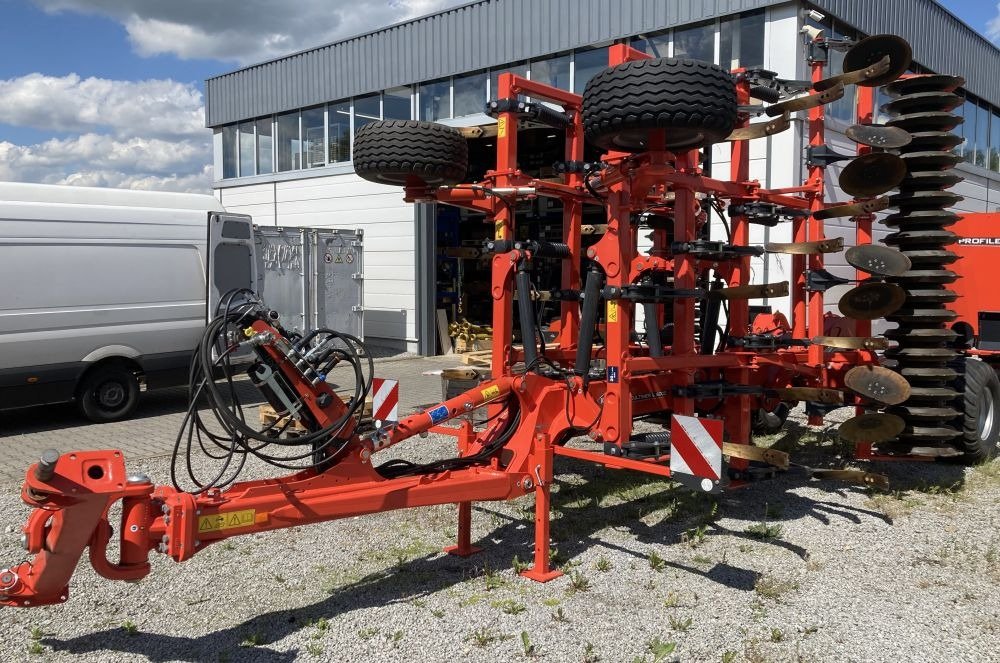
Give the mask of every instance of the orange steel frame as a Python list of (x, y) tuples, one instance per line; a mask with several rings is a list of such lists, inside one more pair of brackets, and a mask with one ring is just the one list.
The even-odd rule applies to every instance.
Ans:
[[(604, 360), (618, 373), (618, 381), (577, 376), (562, 380), (512, 370), (524, 353), (513, 345), (514, 274), (520, 262), (532, 259), (529, 251), (513, 250), (492, 257), (493, 330), (493, 379), (426, 412), (415, 414), (366, 439), (349, 429), (350, 442), (333, 466), (194, 494), (154, 485), (143, 477), (128, 477), (120, 451), (80, 451), (60, 456), (50, 479), (34, 465), (28, 471), (21, 497), (34, 509), (25, 528), (25, 544), (34, 558), (0, 574), (0, 605), (25, 606), (65, 602), (69, 579), (85, 548), (96, 571), (109, 579), (135, 580), (149, 574), (148, 553), (158, 550), (179, 562), (228, 537), (383, 511), (447, 503), (458, 504), (458, 541), (448, 551), (463, 556), (475, 553), (470, 534), (472, 502), (535, 495), (535, 551), (533, 565), (521, 575), (544, 582), (561, 574), (549, 564), (549, 503), (555, 455), (670, 477), (668, 457), (641, 460), (563, 446), (573, 432), (585, 431), (595, 441), (620, 445), (630, 440), (634, 417), (663, 411), (723, 419), (727, 441), (749, 445), (751, 411), (777, 404), (762, 396), (737, 395), (718, 401), (675, 396), (674, 388), (719, 379), (741, 385), (843, 387), (843, 374), (854, 365), (879, 363), (872, 351), (826, 352), (820, 347), (762, 353), (731, 350), (702, 354), (696, 343), (694, 299), (684, 298), (673, 302), (674, 342), (657, 358), (631, 340), (634, 306), (623, 300), (607, 301)], [(712, 179), (698, 167), (697, 151), (673, 154), (659, 148), (640, 154), (608, 153), (600, 187), (606, 192), (607, 232), (585, 255), (603, 268), (609, 286), (627, 286), (651, 270), (672, 270), (676, 289), (694, 289), (699, 274), (711, 268), (731, 286), (750, 283), (750, 259), (703, 260), (688, 254), (671, 255), (665, 232), (655, 232), (652, 251), (639, 253), (632, 213), (651, 209), (674, 215), (674, 241), (693, 241), (704, 218), (696, 193), (710, 193), (733, 204), (760, 201), (801, 209), (822, 208), (822, 170), (812, 169), (804, 186), (768, 191), (749, 178), (749, 145), (744, 141), (733, 143), (730, 180)], [(582, 206), (602, 204), (583, 190), (583, 175), (569, 172), (561, 183), (528, 177), (517, 168), (517, 114), (504, 111), (498, 115), (497, 166), (480, 184), (437, 189), (406, 188), (407, 201), (429, 200), (483, 211), (494, 224), (497, 239), (514, 239), (516, 218), (486, 188), (557, 198), (563, 203), (563, 239), (573, 257), (562, 261), (561, 288), (580, 290)], [(376, 472), (371, 458), (376, 452), (430, 430), (455, 436), (461, 456), (476, 453), (503, 431), (516, 415), (521, 418), (511, 438), (488, 462), (462, 469), (387, 479)], [(499, 76), (499, 99), (516, 99), (520, 94), (559, 104), (572, 121), (566, 131), (566, 160), (584, 161), (581, 96), (507, 73)], [(321, 426), (343, 414), (345, 406), (324, 381), (313, 387), (274, 344), (263, 346)], [(822, 294), (805, 292), (803, 260), (793, 258), (793, 331), (796, 339), (823, 332)], [(577, 302), (563, 302), (557, 347), (546, 356), (566, 366), (574, 363), (580, 326), (580, 308)], [(108, 561), (109, 507), (121, 500), (120, 561)], [(457, 428), (441, 425), (481, 406), (497, 417), (483, 432), (464, 422)], [(728, 326), (737, 337), (751, 328), (746, 300), (732, 300)], [(822, 223), (814, 219), (793, 221), (796, 241), (822, 239)], [(624, 45), (614, 45), (609, 52), (610, 66), (648, 56)], [(744, 216), (732, 217), (732, 242), (749, 244), (749, 222)], [(810, 144), (822, 143), (822, 109), (810, 113)], [(741, 77), (737, 85), (738, 103), (750, 103), (749, 83)], [(822, 255), (809, 257), (809, 268), (822, 268)], [(259, 320), (253, 331), (278, 333)], [(730, 468), (746, 468), (747, 461), (733, 458)]]

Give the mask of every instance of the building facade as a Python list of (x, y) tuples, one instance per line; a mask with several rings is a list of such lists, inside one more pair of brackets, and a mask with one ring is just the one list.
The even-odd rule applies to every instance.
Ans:
[[(260, 225), (359, 228), (365, 232), (365, 337), (369, 342), (401, 350), (435, 353), (436, 309), (445, 307), (450, 318), (469, 317), (477, 299), (475, 266), (448, 257), (442, 266), (443, 245), (474, 241), (475, 220), (438, 206), (405, 204), (400, 190), (360, 180), (351, 167), (352, 135), (364, 124), (381, 119), (420, 119), (456, 126), (484, 125), (493, 121), (481, 111), (495, 93), (498, 74), (508, 71), (581, 93), (588, 79), (607, 65), (607, 46), (624, 42), (653, 55), (698, 58), (731, 67), (763, 67), (785, 78), (808, 78), (803, 26), (822, 28), (828, 37), (854, 39), (889, 32), (906, 38), (914, 48), (913, 70), (960, 74), (966, 78), (961, 127), (964, 182), (953, 190), (966, 198), (957, 208), (962, 211), (993, 211), (1000, 207), (1000, 51), (932, 0), (897, 0), (891, 13), (866, 0), (822, 0), (812, 3), (751, 0), (482, 0), (219, 76), (206, 81), (206, 125), (214, 130), (215, 192), (228, 211), (251, 214)], [(751, 175), (767, 187), (795, 186), (804, 174), (804, 112), (789, 131), (751, 142)], [(842, 132), (855, 121), (856, 89), (850, 86), (845, 97), (827, 107), (828, 145), (850, 154), (856, 147)], [(772, 255), (753, 261), (753, 281), (772, 282), (787, 278), (788, 256)], [(789, 223), (771, 228), (752, 226), (751, 242), (791, 241)], [(827, 223), (827, 234), (853, 244), (854, 228), (847, 218)], [(710, 163), (720, 177), (728, 173), (729, 145), (714, 146)], [(529, 141), (542, 156), (560, 140), (547, 129)], [(839, 167), (828, 168), (828, 200), (849, 199), (835, 186)], [(830, 49), (830, 73), (839, 73), (844, 52)], [(837, 254), (826, 257), (831, 271), (848, 270)], [(551, 210), (533, 209), (527, 214), (542, 223)], [(767, 302), (778, 310), (788, 310), (786, 298)]]

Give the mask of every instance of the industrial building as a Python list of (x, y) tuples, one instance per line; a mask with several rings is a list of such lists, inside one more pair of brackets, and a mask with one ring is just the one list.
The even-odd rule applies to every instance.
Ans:
[[(957, 210), (994, 212), (1000, 205), (1000, 50), (933, 0), (896, 0), (890, 5), (859, 0), (819, 0), (809, 3), (772, 0), (658, 0), (479, 0), (417, 19), (221, 75), (206, 81), (206, 125), (214, 130), (215, 192), (228, 211), (251, 214), (259, 225), (355, 228), (365, 231), (365, 337), (370, 343), (429, 354), (436, 353), (435, 310), (444, 308), (450, 317), (489, 323), (482, 309), (487, 278), (483, 265), (468, 249), (487, 236), (488, 228), (465, 212), (441, 206), (405, 204), (400, 189), (373, 184), (355, 176), (351, 163), (352, 136), (363, 124), (380, 119), (421, 119), (457, 126), (478, 126), (494, 121), (482, 111), (495, 92), (498, 74), (508, 71), (581, 93), (590, 77), (607, 65), (607, 45), (624, 42), (653, 55), (699, 58), (732, 67), (763, 67), (785, 78), (809, 78), (802, 28), (822, 28), (827, 37), (853, 39), (880, 33), (899, 34), (913, 45), (914, 70), (958, 74), (966, 78), (961, 127), (964, 182), (952, 190), (964, 196)], [(768, 187), (796, 186), (803, 179), (805, 135), (801, 116), (789, 131), (752, 142), (751, 175)], [(522, 169), (544, 175), (561, 157), (562, 140), (550, 128), (527, 131), (519, 158)], [(839, 151), (852, 154), (856, 146), (841, 133), (855, 120), (856, 90), (851, 85), (846, 96), (827, 107), (828, 145)], [(538, 234), (561, 219), (561, 211), (538, 201), (518, 212), (519, 223), (532, 224)], [(787, 277), (788, 256), (772, 255), (753, 261), (754, 282), (773, 282)], [(492, 162), (491, 140), (483, 137), (471, 146), (473, 170), (481, 174)], [(789, 223), (773, 227), (754, 227), (751, 242), (791, 241)], [(854, 243), (854, 229), (849, 218), (827, 222), (827, 234)], [(712, 167), (728, 174), (729, 148), (724, 142), (705, 157)], [(848, 199), (835, 187), (838, 166), (828, 168), (828, 201)], [(843, 52), (830, 49), (830, 73), (839, 73)], [(842, 257), (831, 254), (827, 264), (836, 273)], [(787, 298), (766, 303), (787, 311)]]

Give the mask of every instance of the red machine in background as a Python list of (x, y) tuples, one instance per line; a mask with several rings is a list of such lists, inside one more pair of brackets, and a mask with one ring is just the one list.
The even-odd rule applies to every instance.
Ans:
[(992, 275), (996, 272), (1000, 259), (1000, 213), (971, 213), (963, 215), (952, 229), (959, 237), (954, 246), (954, 251), (959, 257), (955, 269), (964, 276), (954, 287), (960, 297), (948, 306), (958, 314), (955, 324), (964, 323), (970, 326), (972, 335), (977, 337), (976, 347), (982, 347), (980, 318), (983, 318), (987, 325), (985, 344), (989, 350), (1000, 350), (1000, 287), (994, 287)]
[[(852, 126), (857, 142), (889, 151), (866, 152), (846, 167), (839, 182), (857, 201), (830, 207), (823, 200), (825, 166), (844, 158), (824, 146), (823, 105), (843, 95), (847, 84), (870, 87), (894, 82), (909, 66), (909, 46), (887, 34), (854, 44), (817, 39), (810, 44), (812, 80), (783, 80), (764, 70), (725, 71), (705, 61), (651, 58), (622, 44), (609, 49), (609, 66), (579, 95), (505, 73), (487, 110), (496, 118), (497, 165), (481, 182), (465, 183), (469, 150), (462, 132), (425, 121), (370, 122), (354, 138), (354, 162), (359, 176), (402, 187), (407, 200), (467, 207), (484, 213), (492, 226), (493, 378), (475, 389), (362, 436), (354, 418), (371, 385), (371, 363), (360, 340), (331, 329), (298, 337), (286, 333), (260, 302), (231, 297), (204, 337), (193, 372), (191, 407), (176, 443), (174, 466), (188, 469), (184, 486), (175, 471), (173, 486), (155, 486), (144, 476), (129, 476), (119, 451), (49, 453), (28, 471), (22, 497), (34, 509), (24, 530), (25, 547), (35, 558), (0, 573), (0, 604), (26, 606), (65, 602), (72, 572), (86, 547), (95, 570), (107, 578), (134, 580), (149, 574), (148, 554), (155, 550), (180, 561), (227, 537), (401, 508), (448, 503), (458, 504), (458, 542), (450, 551), (463, 556), (476, 552), (470, 539), (471, 502), (535, 495), (535, 562), (523, 575), (543, 582), (560, 574), (549, 566), (549, 495), (556, 455), (654, 474), (709, 493), (767, 478), (788, 465), (788, 455), (752, 445), (754, 416), (802, 401), (813, 424), (837, 406), (864, 409), (840, 429), (864, 458), (924, 459), (953, 454), (973, 461), (995, 452), (996, 430), (971, 434), (955, 422), (980, 413), (955, 409), (953, 379), (970, 373), (954, 339), (942, 303), (952, 299), (949, 242), (946, 194), (925, 194), (927, 168), (947, 169), (945, 150), (947, 130), (917, 131), (929, 108), (951, 102), (933, 89), (954, 84), (955, 77), (913, 77), (898, 82), (895, 126)], [(791, 112), (809, 110), (808, 179), (800, 186), (768, 190), (749, 177), (749, 141), (789, 128)], [(823, 269), (824, 255), (844, 248), (824, 235), (823, 220), (839, 216), (856, 218), (858, 243), (845, 257), (860, 271), (860, 284), (841, 297), (840, 310), (855, 321), (858, 337), (825, 336), (824, 292), (844, 282)], [(290, 440), (275, 425), (259, 431), (245, 423), (229, 358), (245, 349), (255, 357), (247, 376), (278, 412), (303, 423), (310, 433)], [(518, 168), (518, 128), (528, 121), (564, 132), (565, 160), (557, 164), (558, 178), (536, 178)], [(545, 241), (519, 233), (516, 202), (541, 195), (563, 205), (562, 242)], [(377, 464), (379, 452), (432, 430), (458, 438), (458, 456), (420, 463), (399, 458)], [(768, 251), (792, 255), (791, 283), (750, 284), (750, 258)], [(730, 177), (709, 176), (700, 165), (699, 150), (721, 141), (732, 143)], [(900, 250), (870, 245), (872, 213), (892, 206), (902, 211), (885, 219), (902, 229), (891, 238)], [(792, 295), (792, 316), (750, 320), (749, 299)], [(749, 225), (792, 223), (793, 243), (750, 246)], [(345, 404), (324, 380), (332, 366), (346, 362), (355, 370), (356, 394)], [(544, 342), (534, 306), (537, 301), (560, 302), (559, 331), (554, 348)], [(266, 480), (236, 481), (251, 457), (294, 473)], [(597, 241), (583, 246), (583, 206), (600, 209), (607, 219)], [(119, 562), (108, 561), (109, 508), (122, 502)], [(823, 77), (828, 48), (849, 48), (843, 74)], [(890, 339), (869, 337), (870, 320), (895, 316), (898, 327)], [(484, 427), (444, 425), (481, 406), (490, 410)], [(544, 260), (558, 264), (559, 288), (537, 288)], [(883, 486), (884, 476), (836, 469), (829, 476)], [(193, 470), (192, 454), (217, 460), (219, 470), (204, 478)], [(652, 414), (668, 424), (653, 432), (636, 432), (634, 421)], [(720, 216), (726, 237), (712, 238), (712, 214)], [(585, 162), (586, 144), (604, 151), (599, 161)], [(639, 251), (639, 234), (649, 231), (652, 249)]]

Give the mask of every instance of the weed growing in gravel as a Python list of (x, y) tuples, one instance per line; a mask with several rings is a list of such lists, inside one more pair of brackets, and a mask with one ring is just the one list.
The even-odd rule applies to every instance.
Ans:
[(526, 631), (521, 631), (521, 639), (523, 652), (526, 657), (533, 658), (540, 655), (537, 646), (531, 642), (529, 635)]
[(32, 655), (39, 655), (45, 652), (45, 648), (40, 642), (36, 641), (32, 641), (29, 645), (27, 649), (28, 653)]
[(526, 562), (521, 562), (516, 554), (512, 561), (512, 567), (515, 574), (519, 574), (524, 571), (530, 568), (530, 564)]
[(707, 524), (703, 524), (694, 528), (686, 530), (682, 535), (682, 542), (687, 543), (692, 548), (696, 548), (704, 542), (705, 537), (707, 530)]
[(444, 610), (440, 609), (431, 609), (430, 612), (434, 617), (439, 619), (443, 618), (446, 614)]
[(505, 580), (496, 570), (491, 569), (488, 565), (484, 567), (484, 575), (485, 587), (488, 592), (499, 588), (506, 584)]
[(646, 647), (648, 652), (652, 654), (654, 663), (660, 661), (674, 652), (676, 648), (676, 643), (663, 641), (658, 637), (654, 637), (652, 640), (648, 641)]
[(397, 630), (389, 636), (389, 641), (393, 648), (398, 648), (401, 641), (404, 635), (404, 632), (400, 630)]
[(669, 608), (674, 608), (679, 606), (680, 602), (680, 595), (676, 592), (670, 591), (667, 596), (664, 602), (664, 607)]
[(366, 627), (358, 631), (358, 636), (363, 640), (369, 640), (379, 633), (379, 629), (372, 627)]
[(728, 650), (723, 653), (721, 659), (721, 663), (735, 663), (738, 654), (736, 651)]
[(542, 604), (548, 607), (554, 607), (560, 604), (561, 601), (559, 599), (552, 597), (543, 599)]
[(710, 556), (703, 554), (696, 554), (691, 557), (691, 560), (694, 564), (699, 565), (707, 566), (712, 564), (712, 559)]
[(513, 636), (497, 633), (485, 626), (484, 626), (472, 632), (467, 636), (466, 640), (470, 641), (473, 645), (480, 648), (484, 648), (496, 642), (506, 640)]
[(778, 628), (772, 628), (770, 634), (770, 641), (776, 643), (784, 641), (784, 635), (782, 631)]
[(255, 647), (264, 644), (264, 636), (261, 634), (256, 632), (248, 635), (241, 643), (241, 647)]
[(756, 599), (750, 604), (751, 612), (751, 616), (754, 621), (759, 622), (766, 618), (768, 613), (765, 605), (760, 599)]
[(308, 642), (305, 648), (307, 653), (317, 658), (322, 656), (324, 652), (322, 645), (316, 642)]
[(693, 622), (693, 618), (689, 617), (682, 619), (670, 614), (667, 619), (672, 630), (682, 632), (689, 630)]
[(565, 614), (562, 607), (559, 607), (555, 612), (551, 613), (552, 619), (557, 622), (566, 623), (570, 621), (568, 617)]
[(595, 566), (598, 571), (605, 572), (611, 570), (612, 564), (610, 560), (605, 556), (601, 556), (597, 561)]
[(511, 615), (517, 615), (526, 611), (526, 606), (512, 599), (506, 599), (502, 601), (495, 601), (492, 603), (493, 607), (499, 608), (503, 613)]
[(583, 663), (598, 663), (602, 660), (600, 655), (596, 651), (595, 647), (592, 643), (588, 642), (585, 645), (582, 659)]
[(778, 538), (782, 532), (782, 525), (774, 523), (769, 524), (765, 521), (749, 526), (744, 532), (754, 538), (762, 541), (766, 541)]
[(122, 624), (122, 628), (125, 633), (130, 636), (135, 636), (138, 632), (138, 627), (131, 620), (127, 620)]
[(591, 584), (588, 578), (582, 573), (578, 571), (573, 571), (570, 575), (570, 588), (571, 592), (583, 592), (587, 591), (591, 588)]
[(44, 636), (44, 632), (42, 630), (39, 626), (33, 626), (30, 633), (30, 638), (34, 641), (39, 641)]
[(765, 502), (765, 518), (775, 519), (780, 518), (783, 513), (783, 507), (780, 505), (770, 505)]
[(792, 580), (782, 579), (766, 574), (761, 574), (755, 583), (754, 587), (755, 591), (759, 596), (777, 601), (783, 596), (788, 593), (794, 591), (800, 586)]
[(658, 572), (662, 571), (666, 566), (666, 560), (659, 556), (659, 554), (655, 551), (651, 551), (648, 556), (648, 560), (650, 568)]

